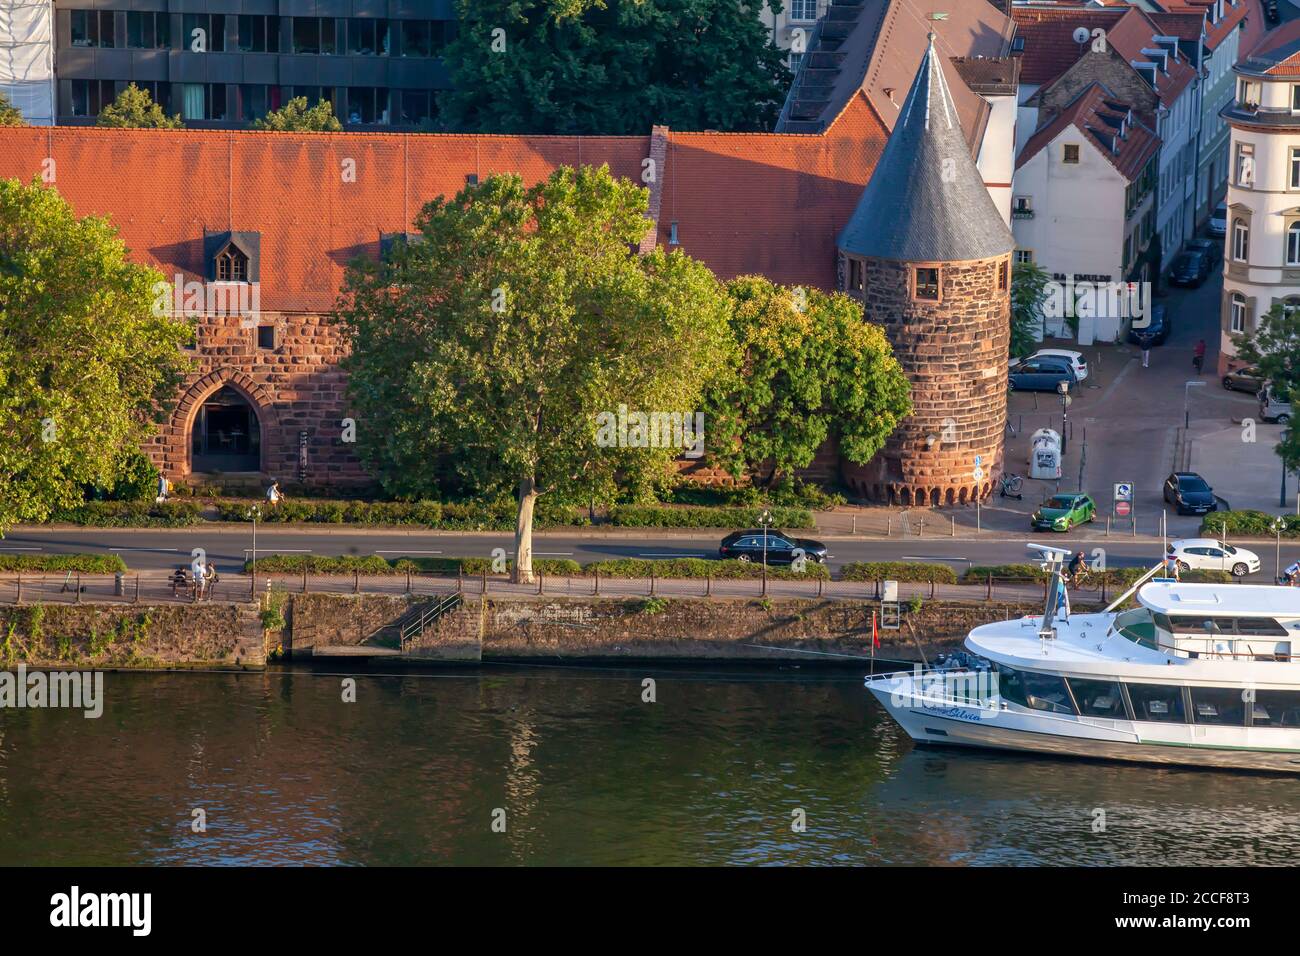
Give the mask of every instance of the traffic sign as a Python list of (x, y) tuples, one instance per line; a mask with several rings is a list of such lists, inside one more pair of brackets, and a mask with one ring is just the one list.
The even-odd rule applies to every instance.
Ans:
[(1114, 484), (1114, 490), (1113, 497), (1116, 502), (1131, 502), (1133, 498), (1133, 482), (1118, 482)]
[(1117, 500), (1115, 506), (1115, 512), (1117, 516), (1122, 517), (1128, 516), (1130, 514), (1131, 506), (1129, 501), (1125, 500)]
[(982, 481), (985, 474), (983, 468), (977, 465), (972, 472), (973, 478), (976, 482)]

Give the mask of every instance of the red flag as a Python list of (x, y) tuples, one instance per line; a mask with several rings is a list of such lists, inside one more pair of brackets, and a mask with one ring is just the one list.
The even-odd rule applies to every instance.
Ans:
[(873, 649), (879, 648), (880, 644), (877, 625), (877, 615), (874, 610), (872, 613), (872, 633)]

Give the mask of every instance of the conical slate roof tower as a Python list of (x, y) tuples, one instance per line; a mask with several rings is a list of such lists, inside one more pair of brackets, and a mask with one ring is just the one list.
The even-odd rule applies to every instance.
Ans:
[(880, 161), (839, 241), (840, 288), (863, 303), (865, 319), (882, 325), (911, 384), (913, 413), (899, 425), (881, 452), (866, 465), (842, 462), (844, 481), (864, 496), (911, 505), (965, 504), (988, 496), (1001, 470), (1007, 399), (1007, 364), (1010, 329), (1010, 258), (1015, 242), (974, 164), (932, 37)]
[(880, 159), (857, 205), (855, 212), (839, 238), (839, 248), (846, 253), (864, 257), (917, 261), (958, 261), (989, 258), (1013, 251), (1013, 236), (994, 204), (971, 156), (931, 33), (929, 46)]

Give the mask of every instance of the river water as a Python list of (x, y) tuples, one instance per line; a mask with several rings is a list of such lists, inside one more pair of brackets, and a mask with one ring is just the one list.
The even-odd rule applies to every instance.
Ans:
[[(356, 702), (344, 702), (344, 674), (299, 667), (256, 673), (106, 674), (104, 716), (93, 720), (69, 710), (0, 710), (0, 864), (77, 865), (164, 864), (613, 864), (1150, 864), (1293, 863), (1300, 847), (1300, 784), (1294, 778), (1181, 770), (915, 748), (865, 691), (857, 671), (796, 667), (599, 668), (486, 665), (481, 667), (398, 672), (354, 667)], [(644, 702), (646, 677), (653, 679), (654, 702)]]

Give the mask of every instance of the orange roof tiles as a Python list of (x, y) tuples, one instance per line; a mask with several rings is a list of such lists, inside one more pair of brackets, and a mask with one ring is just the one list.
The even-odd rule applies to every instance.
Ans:
[[(531, 184), (561, 165), (608, 163), (615, 175), (641, 183), (642, 161), (650, 155), (650, 136), (570, 137), (360, 133), (306, 134), (195, 130), (126, 130), (86, 127), (0, 129), (0, 176), (31, 181), (53, 159), (54, 183), (78, 214), (110, 217), (136, 260), (189, 279), (203, 276), (203, 232), (233, 230), (261, 233), (261, 307), (269, 311), (328, 311), (333, 307), (347, 263), (356, 256), (378, 256), (380, 234), (406, 232), (424, 203), (440, 195), (455, 195), (470, 177), (515, 171)], [(669, 224), (677, 220), (682, 247), (725, 276), (762, 271), (777, 281), (834, 287), (836, 234), (849, 217), (885, 143), (886, 128), (863, 97), (858, 97), (824, 135), (669, 133), (659, 227), (660, 241), (667, 243)]]
[[(1159, 148), (1160, 139), (1153, 131), (1136, 119), (1127, 125), (1127, 135), (1115, 141), (1116, 125), (1128, 109), (1116, 109), (1114, 97), (1100, 83), (1093, 83), (1053, 119), (1038, 130), (1026, 143), (1017, 159), (1016, 168), (1020, 169), (1068, 127), (1073, 126), (1090, 141), (1130, 183), (1134, 180)], [(1113, 152), (1109, 145), (1114, 140), (1118, 148)]]

